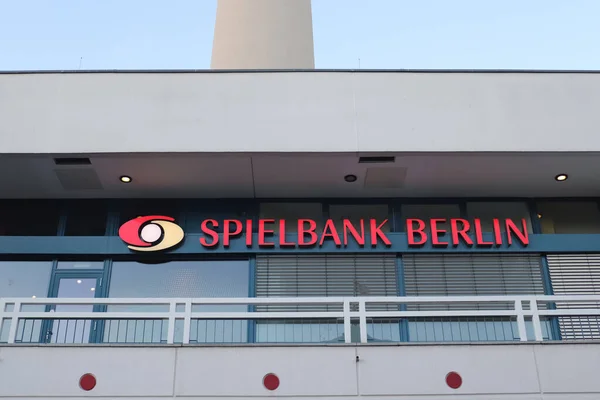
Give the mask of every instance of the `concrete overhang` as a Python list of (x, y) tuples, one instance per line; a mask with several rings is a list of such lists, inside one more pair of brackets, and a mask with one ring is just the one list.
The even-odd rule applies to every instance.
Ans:
[(18, 73), (0, 73), (0, 153), (52, 153), (269, 152), (520, 152), (526, 151), (545, 152), (600, 151), (600, 74), (595, 72), (393, 71), (313, 71), (133, 71)]
[[(357, 153), (216, 153), (78, 154), (89, 159), (89, 164), (77, 165), (56, 165), (55, 155), (0, 155), (0, 198), (283, 198), (354, 197), (358, 198), (389, 197), (587, 197), (600, 196), (600, 153), (378, 153), (394, 158), (391, 162), (363, 163)], [(557, 183), (554, 178), (559, 173), (568, 173), (569, 180)], [(133, 183), (124, 184), (118, 179), (122, 174), (133, 177)], [(343, 178), (349, 174), (356, 175), (357, 181), (349, 183)]]
[[(600, 196), (600, 112), (600, 74), (594, 72), (394, 71), (140, 71), (0, 73), (0, 198), (12, 198), (247, 197), (555, 197)], [(89, 165), (55, 165), (55, 157), (88, 157)], [(388, 163), (360, 163), (360, 156), (394, 156)], [(121, 174), (131, 175), (135, 182), (124, 186), (118, 179)], [(561, 172), (569, 174), (569, 180), (558, 184), (553, 177)], [(358, 177), (354, 184), (343, 181), (348, 173)]]

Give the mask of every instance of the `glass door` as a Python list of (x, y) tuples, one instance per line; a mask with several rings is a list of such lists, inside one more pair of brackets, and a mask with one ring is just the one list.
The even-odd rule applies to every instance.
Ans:
[[(96, 342), (97, 321), (88, 319), (66, 318), (68, 319), (56, 319), (47, 321), (42, 340), (45, 343), (67, 344), (90, 343)], [(101, 290), (102, 277), (100, 273), (57, 273), (54, 278), (52, 297), (65, 298), (88, 299), (98, 297)], [(96, 312), (101, 311), (100, 307), (92, 304), (83, 305), (58, 304), (49, 307), (49, 312), (74, 312), (78, 313), (89, 312)]]

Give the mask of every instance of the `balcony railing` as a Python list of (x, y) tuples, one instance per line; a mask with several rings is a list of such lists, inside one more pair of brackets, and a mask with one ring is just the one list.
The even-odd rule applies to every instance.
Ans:
[(468, 342), (533, 341), (583, 339), (600, 339), (600, 295), (572, 296), (495, 296), (409, 297), (235, 298), (146, 298), (142, 299), (120, 298), (73, 299), (59, 298), (0, 298), (0, 342), (11, 344), (23, 343), (78, 344), (95, 343), (172, 344), (273, 343)]

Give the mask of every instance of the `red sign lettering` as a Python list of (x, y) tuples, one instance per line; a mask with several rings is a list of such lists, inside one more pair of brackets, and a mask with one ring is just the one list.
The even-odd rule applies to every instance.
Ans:
[[(298, 245), (301, 247), (306, 247), (315, 245), (317, 242), (317, 234), (315, 233), (316, 227), (316, 222), (312, 220), (308, 219), (299, 219), (298, 222)], [(306, 241), (306, 235), (310, 235), (310, 240)], [(306, 229), (304, 227), (307, 222), (310, 228)]]
[[(406, 229), (408, 236), (408, 244), (411, 246), (420, 246), (426, 243), (428, 238), (426, 233), (424, 231), (426, 226), (424, 221), (417, 219), (406, 219)], [(415, 234), (419, 234), (419, 239), (415, 241)], [(414, 226), (415, 222), (417, 225), (416, 229)]]
[(348, 243), (348, 231), (352, 235), (357, 244), (362, 247), (365, 245), (365, 233), (364, 220), (360, 219), (360, 234), (356, 229), (350, 220), (343, 220), (343, 226), (344, 242), (346, 246)]
[(439, 246), (443, 247), (448, 246), (448, 242), (444, 242), (440, 241), (439, 236), (441, 233), (442, 235), (447, 232), (445, 231), (447, 230), (440, 229), (438, 228), (437, 223), (445, 223), (447, 219), (431, 219), (430, 223), (431, 225), (431, 234), (432, 242), (433, 246)]
[(341, 241), (338, 234), (333, 221), (331, 219), (327, 220), (321, 236), (321, 238), (319, 242), (319, 246), (322, 246), (324, 243), (326, 238), (331, 237), (336, 245), (337, 246), (341, 246)]
[(384, 220), (381, 224), (377, 225), (377, 221), (374, 219), (370, 220), (371, 239), (371, 243), (372, 247), (376, 247), (379, 239), (387, 246), (391, 246), (391, 242), (384, 233), (381, 229), (386, 224), (388, 220)]
[[(224, 226), (223, 241), (223, 245), (228, 248), (230, 244), (230, 238), (242, 234), (242, 225), (241, 221), (235, 220), (224, 220), (223, 224)], [(229, 230), (232, 223), (235, 227), (234, 231)]]
[(201, 229), (203, 233), (212, 238), (212, 242), (208, 242), (205, 237), (200, 237), (200, 242), (203, 246), (208, 247), (214, 247), (218, 245), (219, 239), (218, 233), (213, 229), (208, 226), (209, 224), (216, 228), (218, 227), (218, 221), (210, 219), (208, 220), (204, 220), (201, 225)]
[(272, 224), (276, 221), (272, 219), (261, 219), (260, 221), (259, 219), (258, 236), (258, 244), (259, 246), (268, 247), (273, 247), (276, 245), (272, 242), (267, 242), (266, 239), (266, 235), (269, 234), (274, 234), (274, 230), (266, 228), (266, 224)]
[[(474, 219), (472, 226), (467, 220), (458, 218), (446, 219), (435, 219), (429, 220), (429, 230), (425, 221), (418, 219), (406, 219), (406, 229), (408, 245), (412, 247), (423, 246), (429, 239), (427, 231), (430, 233), (432, 246), (446, 246), (450, 243), (442, 239), (448, 232), (453, 246), (458, 246), (461, 242), (469, 246), (475, 245), (483, 247), (498, 246), (502, 245), (503, 241), (503, 235), (501, 229), (501, 224), (499, 219), (492, 219), (492, 225), (493, 241), (484, 240), (484, 230), (480, 219)], [(508, 245), (512, 245), (515, 237), (521, 245), (526, 246), (529, 244), (529, 240), (528, 231), (525, 218), (521, 220), (520, 228), (512, 219), (505, 219), (505, 228)], [(439, 228), (439, 225), (450, 221), (450, 232)]]
[[(287, 234), (287, 220), (258, 219), (257, 235), (259, 247), (302, 248), (314, 246), (324, 247), (329, 240), (337, 247), (357, 245), (361, 247), (365, 246), (368, 232), (371, 246), (375, 248), (380, 245), (392, 246), (392, 242), (384, 230), (387, 219), (380, 222), (375, 219), (352, 221), (345, 219), (341, 221), (341, 226), (331, 219), (326, 220), (322, 229), (317, 230), (317, 222), (311, 219), (298, 219), (295, 239), (290, 240), (292, 236)], [(529, 234), (526, 220), (522, 219), (519, 224), (510, 219), (501, 220), (496, 218), (491, 220), (491, 229), (485, 231), (481, 220), (476, 217), (471, 224), (467, 219), (455, 218), (448, 219), (434, 218), (427, 221), (408, 218), (406, 222), (406, 234), (409, 247), (423, 246), (430, 241), (432, 247), (447, 247), (451, 244), (455, 247), (461, 245), (487, 247), (503, 245), (505, 237), (508, 246), (518, 243), (523, 246), (529, 245)], [(208, 248), (215, 248), (222, 242), (223, 247), (227, 248), (231, 246), (232, 240), (243, 237), (247, 247), (252, 248), (254, 240), (253, 220), (249, 219), (244, 222), (236, 219), (225, 219), (222, 224), (222, 234), (219, 236), (219, 221), (208, 218), (201, 223), (202, 236), (199, 240), (201, 245)], [(139, 251), (158, 246), (158, 244), (143, 241), (143, 237), (138, 237), (141, 224), (151, 219), (156, 223), (162, 223), (170, 238), (169, 248), (179, 243), (184, 237), (183, 230), (173, 222), (171, 217), (151, 216), (128, 221), (120, 228), (119, 235), (132, 249)], [(146, 247), (139, 247), (141, 242)]]
[[(473, 240), (468, 236), (468, 232), (470, 228), (469, 221), (464, 219), (460, 219), (450, 219), (451, 228), (452, 242), (453, 246), (458, 246), (460, 243), (460, 238), (468, 246), (473, 246)], [(461, 225), (459, 228), (459, 223)]]

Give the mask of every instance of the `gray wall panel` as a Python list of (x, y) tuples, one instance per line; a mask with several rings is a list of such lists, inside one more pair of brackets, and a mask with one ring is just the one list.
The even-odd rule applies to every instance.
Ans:
[(600, 121), (600, 73), (464, 73), (380, 72), (194, 73), (108, 73), (0, 74), (0, 153), (182, 152), (295, 152), (338, 151), (342, 152), (415, 151), (600, 151), (600, 135), (596, 134)]

